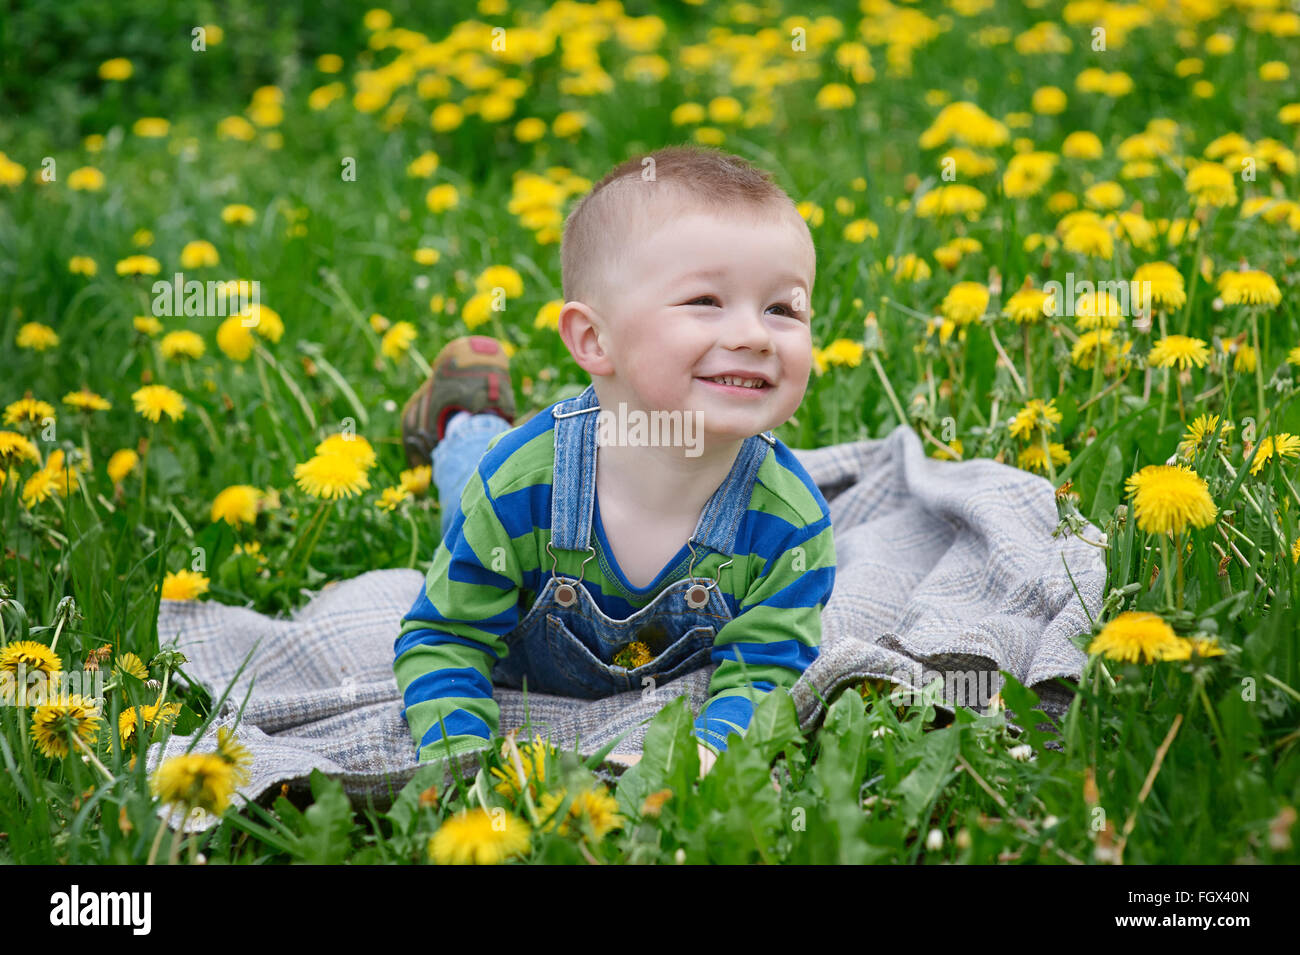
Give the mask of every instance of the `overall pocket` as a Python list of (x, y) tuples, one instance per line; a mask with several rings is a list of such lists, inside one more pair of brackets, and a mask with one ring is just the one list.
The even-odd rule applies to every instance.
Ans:
[(711, 651), (716, 634), (715, 628), (711, 626), (699, 626), (690, 630), (660, 655), (648, 663), (629, 672), (634, 688), (644, 688), (643, 679), (647, 677), (653, 678), (655, 686), (659, 687), (685, 674), (708, 665), (711, 657)]

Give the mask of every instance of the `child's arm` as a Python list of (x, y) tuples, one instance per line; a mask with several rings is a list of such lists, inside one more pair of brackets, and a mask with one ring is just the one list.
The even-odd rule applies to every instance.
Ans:
[(821, 641), (821, 612), (833, 590), (836, 558), (829, 513), (823, 505), (821, 520), (798, 528), (787, 524), (787, 535), (760, 535), (754, 544), (756, 553), (770, 541), (772, 545), (765, 557), (766, 564), (742, 602), (740, 613), (718, 631), (711, 659), (718, 663), (710, 681), (710, 696), (692, 730), (702, 748), (716, 754), (724, 751), (729, 733), (746, 734), (760, 692), (769, 692), (779, 686), (788, 690), (818, 654)]
[[(499, 707), (492, 694), (491, 673), (494, 663), (507, 655), (504, 637), (517, 625), (519, 590), (523, 577), (512, 541), (477, 470), (467, 484), (461, 500), (462, 522), (452, 525), (444, 542), (440, 540), (422, 592), (404, 619), (395, 647), (394, 669), (406, 719), (417, 748), (418, 763), (453, 755), (483, 749), (499, 729)], [(446, 728), (445, 739), (438, 717)]]

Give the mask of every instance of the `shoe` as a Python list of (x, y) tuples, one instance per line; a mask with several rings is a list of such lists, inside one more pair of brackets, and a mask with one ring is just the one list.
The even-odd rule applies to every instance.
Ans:
[(434, 360), (429, 378), (407, 401), (402, 412), (403, 446), (411, 468), (430, 464), (433, 449), (444, 437), (447, 423), (456, 412), (495, 413), (513, 425), (516, 409), (509, 371), (509, 359), (500, 342), (491, 337), (474, 335), (457, 338), (446, 344)]

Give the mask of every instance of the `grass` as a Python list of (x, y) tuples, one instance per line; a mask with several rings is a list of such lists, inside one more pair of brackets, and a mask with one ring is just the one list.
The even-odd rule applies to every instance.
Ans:
[[(510, 118), (431, 129), (433, 107), (461, 102), (480, 78), (447, 55), (422, 93), (414, 76), (367, 103), (352, 96), (397, 55), (346, 5), (230, 6), (221, 41), (192, 51), (189, 18), (162, 4), (109, 14), (90, 4), (36, 4), (1, 29), (0, 150), (0, 304), (6, 407), (29, 392), (56, 412), (3, 426), (32, 440), (40, 460), (17, 462), (0, 490), (0, 643), (52, 642), (64, 670), (80, 670), (99, 647), (109, 688), (92, 761), (44, 756), (31, 740), (31, 708), (0, 707), (0, 861), (26, 863), (258, 862), (426, 862), (431, 838), (462, 809), (498, 810), (532, 829), (524, 859), (550, 862), (1293, 863), (1299, 770), (1295, 455), (1276, 452), (1255, 472), (1262, 439), (1300, 432), (1291, 350), (1300, 344), (1295, 294), (1298, 206), (1257, 210), (1252, 198), (1297, 196), (1296, 166), (1266, 140), (1296, 149), (1296, 123), (1283, 121), (1287, 84), (1263, 78), (1261, 65), (1287, 59), (1282, 24), (1231, 9), (1200, 25), (1154, 19), (1129, 30), (1110, 18), (1102, 51), (1079, 4), (1000, 8), (982, 4), (922, 5), (916, 21), (886, 5), (822, 4), (809, 22), (792, 9), (640, 4), (664, 19), (662, 79), (636, 80), (638, 25), (627, 21), (598, 47), (612, 90), (576, 93), (560, 46), (582, 35), (570, 22), (550, 54), (499, 68), (524, 83)], [(557, 752), (536, 791), (493, 785), (514, 764), (508, 743), (480, 777), (441, 793), (426, 771), (383, 808), (350, 805), (333, 780), (235, 811), (201, 837), (175, 839), (160, 827), (143, 759), (115, 730), (122, 709), (169, 700), (182, 706), (172, 731), (191, 734), (210, 719), (215, 703), (161, 653), (155, 624), (163, 581), (182, 569), (203, 575), (207, 598), (275, 614), (300, 606), (323, 585), (378, 567), (425, 567), (439, 522), (435, 492), (414, 493), (390, 512), (375, 507), (381, 489), (402, 484), (399, 409), (443, 341), (467, 332), (465, 308), (488, 265), (512, 266), (525, 291), (472, 330), (510, 342), (522, 406), (543, 407), (584, 377), (538, 312), (560, 296), (558, 246), (511, 212), (512, 174), (560, 168), (591, 181), (639, 150), (709, 137), (773, 172), (808, 217), (819, 252), (812, 332), (823, 367), (779, 438), (797, 448), (885, 435), (905, 417), (932, 451), (1038, 468), (1056, 486), (1065, 529), (1089, 521), (1106, 534), (1107, 598), (1094, 632), (1126, 610), (1156, 612), (1181, 636), (1215, 636), (1224, 655), (1143, 665), (1091, 657), (1056, 735), (1033, 719), (959, 709), (948, 723), (929, 705), (893, 707), (880, 686), (842, 692), (810, 739), (798, 733), (789, 699), (769, 697), (750, 731), (698, 782), (686, 707), (667, 705), (650, 727), (644, 759), (618, 781), (616, 828), (597, 809), (572, 817), (569, 832), (545, 831), (548, 810), (595, 784), (579, 756)], [(1018, 324), (1001, 313), (1021, 281), (1122, 281), (1156, 260), (1178, 269), (1187, 302), (1118, 321), (1105, 360), (1080, 366), (1071, 351), (1087, 330), (1069, 316)], [(137, 332), (131, 319), (153, 313), (152, 282), (178, 271), (198, 280), (254, 279), (286, 328), (239, 362), (219, 348), (216, 317), (162, 317), (163, 333)], [(1217, 510), (1211, 523), (1167, 540), (1139, 529), (1123, 479), (1176, 453), (1188, 425), (1202, 413), (1233, 423), (1179, 459), (1199, 473)], [(960, 141), (921, 147), (924, 132), (952, 101), (969, 101), (1008, 126), (1006, 142), (967, 147), (995, 162), (981, 173), (958, 153), (956, 183), (974, 186), (987, 203), (969, 216), (919, 215)], [(364, 492), (323, 504), (302, 491), (293, 473), (325, 436), (353, 429), (377, 450)], [(1119, 182), (1131, 220), (1103, 220), (1113, 254), (1074, 253), (1060, 219), (1101, 181)], [(1196, 204), (1182, 167), (1229, 132), (1246, 140), (1220, 157), (1238, 196), (1221, 206)], [(1000, 184), (1019, 137), (1059, 158), (1038, 192), (1015, 199)], [(764, 74), (757, 92), (710, 26), (744, 36), (775, 30), (763, 62), (808, 75)], [(1274, 277), (1282, 294), (1276, 306), (1225, 304), (1217, 280), (1243, 262)], [(1153, 341), (1176, 332), (1207, 342), (1209, 360), (1180, 373), (1147, 366)], [(959, 326), (933, 321), (956, 282), (977, 282), (990, 292), (981, 319)], [(672, 106), (733, 95), (754, 122), (674, 123)], [(184, 396), (184, 417), (151, 424), (132, 408), (133, 391), (160, 382)], [(264, 492), (255, 521), (233, 527), (210, 514), (217, 493), (236, 484)], [(392, 24), (441, 40), (457, 25), (449, 11), (399, 3)], [(1121, 97), (1079, 90), (1078, 76), (1090, 67), (1129, 73), (1134, 89)], [(23, 499), (58, 450), (78, 474), (43, 500)], [(1019, 440), (1007, 424), (1034, 397), (1060, 412)], [(189, 361), (164, 357), (163, 334), (194, 330), (206, 351)], [(1092, 161), (1060, 155), (1067, 134), (1091, 130), (1105, 150)], [(218, 266), (181, 268), (181, 248), (198, 238), (214, 244)], [(110, 410), (81, 413), (60, 400), (83, 385), (112, 402)], [(1067, 94), (1059, 115), (1031, 111), (1033, 90), (1051, 85)], [(1037, 23), (1053, 23), (1069, 50), (1031, 53)], [(157, 258), (159, 276), (118, 275), (115, 265), (135, 253)], [(1009, 680), (1001, 699), (1014, 714), (1033, 714), (1035, 696)], [(821, 108), (816, 96), (828, 82), (852, 88), (850, 108)], [(261, 118), (248, 141), (216, 134), (230, 115)], [(120, 84), (98, 78), (101, 61), (128, 56), (135, 74)], [(59, 343), (40, 349), (18, 344), (28, 322), (54, 329)], [(136, 450), (141, 463), (116, 483), (104, 468), (118, 450)], [(283, 92), (282, 118), (249, 107), (267, 83)], [(338, 80), (347, 93), (321, 110), (309, 106), (311, 91)], [(415, 325), (411, 347), (385, 346), (385, 322)], [(459, 204), (435, 214), (425, 194), (453, 184)], [(520, 142), (515, 123), (530, 116), (547, 123), (538, 142)], [(143, 115), (169, 119), (163, 139), (131, 131)], [(430, 177), (408, 175), (408, 164), (430, 149), (440, 158)], [(553, 122), (569, 110), (585, 115), (580, 132), (559, 136)], [(102, 188), (72, 189), (76, 168), (100, 169)], [(479, 16), (521, 43), (511, 12)], [(248, 204), (251, 224), (224, 222), (223, 208)], [(149, 666), (144, 680), (122, 671), (128, 651)], [(321, 74), (315, 56), (340, 55), (341, 73)], [(96, 275), (70, 273), (72, 256), (92, 257)], [(1069, 460), (1025, 455), (1059, 442)], [(1230, 53), (1206, 52), (1219, 32), (1234, 39)], [(960, 128), (972, 139), (996, 126), (968, 119)], [(555, 210), (562, 216), (585, 188), (579, 181)], [(491, 63), (487, 33), (466, 43)], [(850, 68), (864, 39), (871, 72)], [(904, 255), (921, 257), (926, 273), (905, 274)], [(416, 248), (437, 249), (437, 263), (418, 265)]]

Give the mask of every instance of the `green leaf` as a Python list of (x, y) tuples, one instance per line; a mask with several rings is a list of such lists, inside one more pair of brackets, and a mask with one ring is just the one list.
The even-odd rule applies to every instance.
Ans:
[(944, 729), (937, 729), (925, 734), (920, 743), (920, 761), (915, 767), (896, 787), (896, 791), (901, 800), (901, 807), (904, 818), (909, 826), (915, 826), (927, 812), (947, 781), (958, 754), (960, 741), (960, 731), (956, 726)]
[(616, 797), (624, 813), (639, 819), (641, 805), (650, 793), (669, 787), (680, 796), (687, 792), (698, 774), (699, 766), (697, 742), (692, 734), (694, 719), (684, 696), (679, 696), (666, 705), (655, 715), (646, 731), (642, 759), (621, 775), (616, 791)]
[(793, 741), (802, 737), (793, 700), (789, 693), (779, 688), (763, 695), (756, 708), (744, 738), (757, 748), (769, 763)]
[(391, 821), (396, 832), (404, 835), (409, 834), (420, 813), (420, 795), (432, 786), (441, 786), (445, 773), (443, 765), (434, 763), (420, 766), (412, 778), (397, 796), (385, 817)]
[(1118, 445), (1111, 443), (1108, 448), (1107, 453), (1092, 499), (1092, 505), (1089, 511), (1089, 521), (1101, 527), (1114, 511), (1119, 502), (1119, 493), (1122, 481), (1123, 460)]
[(298, 841), (295, 854), (304, 862), (310, 864), (325, 865), (341, 863), (349, 853), (350, 847), (349, 835), (353, 827), (353, 811), (340, 781), (327, 776), (319, 770), (313, 770), (310, 781), (315, 802), (304, 812), (302, 834)]

